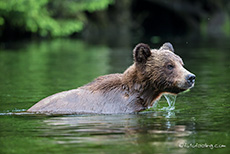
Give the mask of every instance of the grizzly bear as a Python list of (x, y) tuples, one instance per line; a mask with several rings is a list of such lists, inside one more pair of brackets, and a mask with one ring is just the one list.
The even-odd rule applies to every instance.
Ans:
[(133, 113), (142, 111), (153, 105), (156, 100), (157, 100), (165, 93), (177, 94), (188, 89), (193, 87), (195, 82), (195, 75), (186, 70), (183, 66), (184, 65), (182, 60), (178, 55), (174, 54), (173, 46), (169, 43), (165, 43), (160, 49), (152, 49), (146, 44), (140, 43), (133, 49), (134, 64), (129, 67), (123, 74), (112, 74), (99, 77), (90, 83), (76, 89), (71, 90), (58, 93), (48, 97), (40, 101), (29, 109), (28, 112), (44, 114), (81, 114), (85, 113), (108, 114)]

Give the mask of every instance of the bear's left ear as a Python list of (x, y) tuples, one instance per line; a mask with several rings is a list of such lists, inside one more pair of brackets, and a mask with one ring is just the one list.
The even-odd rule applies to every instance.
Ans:
[(147, 59), (151, 54), (151, 50), (149, 46), (148, 45), (143, 43), (139, 43), (138, 46), (137, 44), (133, 51), (133, 55), (136, 62), (143, 63), (144, 63), (148, 60)]
[(160, 49), (161, 50), (168, 50), (174, 52), (174, 49), (171, 43), (167, 42), (168, 43), (164, 43)]

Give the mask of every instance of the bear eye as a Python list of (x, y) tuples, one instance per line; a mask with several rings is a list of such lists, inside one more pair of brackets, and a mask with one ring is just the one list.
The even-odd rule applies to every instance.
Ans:
[(166, 66), (168, 67), (167, 68), (170, 70), (171, 70), (175, 67), (171, 64), (170, 64)]

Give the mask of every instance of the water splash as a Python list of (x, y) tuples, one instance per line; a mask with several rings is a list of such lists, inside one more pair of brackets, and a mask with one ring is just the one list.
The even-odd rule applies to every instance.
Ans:
[(166, 99), (168, 103), (169, 107), (175, 107), (176, 95), (170, 94), (164, 94), (164, 96)]
[[(176, 95), (169, 94), (165, 94), (162, 96), (164, 96), (167, 101), (167, 102), (169, 106), (168, 107), (164, 107), (158, 110), (167, 111), (171, 111), (175, 109)], [(158, 104), (158, 101), (157, 101), (153, 104), (152, 108), (157, 108)]]
[(168, 110), (166, 111), (170, 110), (174, 110), (175, 109), (176, 95), (168, 94), (164, 94), (163, 96), (165, 97), (169, 106), (168, 107), (164, 107), (160, 110)]

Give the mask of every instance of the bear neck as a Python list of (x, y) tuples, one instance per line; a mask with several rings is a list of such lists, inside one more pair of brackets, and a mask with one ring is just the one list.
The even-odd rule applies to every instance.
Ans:
[(123, 86), (132, 96), (132, 94), (136, 94), (138, 99), (137, 98), (137, 103), (139, 103), (144, 107), (146, 108), (152, 106), (154, 102), (160, 98), (162, 94), (162, 92), (154, 87), (153, 85), (148, 78), (143, 75), (140, 70), (138, 70), (134, 63), (132, 66), (131, 66), (124, 72), (122, 82), (123, 82)]

